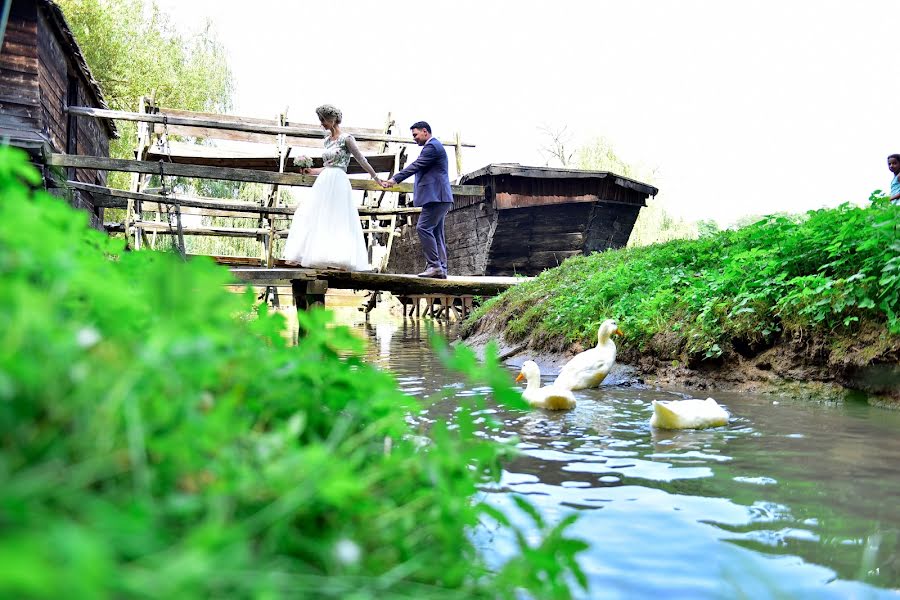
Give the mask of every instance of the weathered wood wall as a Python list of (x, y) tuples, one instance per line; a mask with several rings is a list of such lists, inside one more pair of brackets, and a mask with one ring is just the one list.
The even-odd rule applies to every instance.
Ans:
[[(614, 185), (615, 177), (600, 181), (579, 178), (548, 180), (499, 175), (471, 179), (466, 182), (482, 185), (487, 189), (487, 197), (461, 197), (456, 199), (453, 210), (448, 214), (445, 226), (448, 249), (448, 267), (451, 275), (482, 275), (495, 276), (536, 275), (546, 269), (556, 267), (568, 257), (626, 246), (645, 196), (639, 192)], [(424, 259), (414, 226), (403, 228), (401, 237), (394, 241), (387, 273), (417, 273), (425, 268)]]
[(415, 228), (417, 217), (408, 218), (411, 223), (402, 226), (400, 236), (394, 239), (388, 263), (385, 272), (395, 274), (414, 274), (424, 271), (425, 263), (421, 248)]
[(601, 203), (593, 203), (583, 245), (584, 255), (612, 248), (621, 248), (626, 247), (640, 210), (641, 206)]
[(67, 104), (68, 67), (65, 53), (59, 41), (54, 34), (54, 28), (43, 12), (38, 12), (38, 31), (37, 48), (39, 60), (39, 79), (40, 101), (43, 130), (54, 150), (67, 153), (67, 118), (64, 110)]
[[(74, 142), (74, 149), (70, 152), (81, 155), (109, 156), (109, 140), (100, 121), (88, 118), (70, 117), (69, 128), (75, 127)], [(92, 227), (103, 229), (103, 208), (97, 208), (93, 194), (80, 190), (72, 190), (72, 205), (84, 209), (90, 214)], [(80, 182), (104, 186), (107, 182), (106, 172), (97, 170), (85, 169), (75, 169), (74, 177), (68, 177)], [(88, 93), (81, 79), (76, 79), (78, 105), (83, 106), (92, 102)]]
[(498, 217), (492, 245), (489, 250), (485, 275), (536, 275), (546, 269), (555, 267), (568, 257), (582, 254), (585, 234), (592, 205), (587, 203), (541, 206), (497, 211)]
[[(484, 275), (487, 261), (487, 256), (496, 223), (496, 211), (490, 202), (486, 202), (483, 197), (468, 196), (456, 198), (453, 209), (448, 213), (445, 222), (445, 234), (448, 251), (448, 269), (451, 275)], [(423, 271), (426, 265), (415, 226), (418, 217), (414, 215), (410, 218), (411, 224), (403, 227), (399, 238), (394, 240), (386, 272), (413, 274)]]
[(448, 269), (452, 275), (485, 275), (487, 266), (488, 252), (494, 238), (498, 212), (490, 202), (482, 201), (473, 204), (465, 200), (466, 205), (452, 210), (447, 216), (445, 223), (445, 234), (448, 250)]
[(0, 55), (0, 136), (9, 138), (19, 144), (39, 147), (42, 141), (41, 130), (38, 47), (38, 12), (35, 3), (16, 2), (12, 5)]
[[(11, 7), (9, 20), (0, 55), (0, 135), (9, 139), (12, 144), (28, 149), (37, 160), (43, 151), (108, 157), (110, 132), (100, 120), (72, 117), (64, 111), (68, 105), (95, 106), (101, 104), (75, 55), (80, 56), (57, 8), (49, 3), (32, 0), (15, 0)], [(86, 210), (94, 227), (102, 228), (102, 209), (95, 209), (92, 196), (87, 192), (77, 191), (65, 196), (76, 207)], [(106, 185), (106, 176), (101, 171), (71, 168), (65, 177), (87, 183)], [(53, 192), (62, 193), (58, 188), (50, 188)]]

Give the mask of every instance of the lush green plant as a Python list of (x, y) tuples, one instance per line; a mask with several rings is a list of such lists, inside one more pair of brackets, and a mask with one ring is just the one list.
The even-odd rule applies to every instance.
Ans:
[(700, 220), (696, 222), (698, 237), (701, 237), (715, 234), (722, 230), (721, 228), (715, 220), (710, 219), (708, 220)]
[(855, 331), (866, 323), (900, 336), (900, 208), (880, 199), (867, 208), (845, 205), (796, 217), (772, 216), (736, 231), (715, 232), (696, 240), (674, 241), (654, 246), (613, 251), (574, 258), (486, 303), (467, 322), (468, 332), (476, 327), (502, 329), (512, 342), (528, 337), (550, 347), (561, 348), (574, 341), (591, 344), (601, 320), (615, 316), (629, 332), (623, 347), (642, 351), (653, 342), (658, 350), (662, 345), (675, 356), (718, 358), (733, 341), (766, 344), (784, 332), (820, 334)]
[(641, 209), (628, 241), (629, 247), (649, 245), (676, 239), (692, 239), (698, 237), (698, 226), (694, 223), (688, 222), (669, 213), (665, 208), (665, 201), (660, 196), (647, 200), (647, 206)]
[[(549, 526), (523, 500), (519, 505), (535, 519), (542, 537), (536, 546), (518, 531), (521, 553), (493, 572), (488, 570), (472, 545), (471, 532), (484, 518), (508, 525), (507, 515), (472, 498), (481, 485), (498, 481), (501, 463), (514, 449), (497, 441), (483, 398), (464, 399), (452, 420), (424, 428), (415, 401), (399, 391), (392, 376), (361, 361), (362, 342), (346, 328), (333, 326), (329, 311), (298, 314), (303, 334), (295, 347), (285, 342), (283, 317), (252, 305), (252, 296), (227, 294), (228, 272), (203, 259), (184, 263), (169, 253), (123, 252), (123, 244), (87, 227), (87, 217), (45, 193), (30, 191), (41, 179), (17, 150), (0, 148), (0, 440), (0, 596), (20, 598), (274, 598), (388, 598), (571, 597), (570, 582), (586, 583), (574, 557), (585, 545), (564, 535), (571, 519)], [(494, 400), (521, 408), (523, 402), (491, 352), (482, 364), (467, 350), (453, 351), (438, 340), (437, 347), (451, 366), (493, 389)]]

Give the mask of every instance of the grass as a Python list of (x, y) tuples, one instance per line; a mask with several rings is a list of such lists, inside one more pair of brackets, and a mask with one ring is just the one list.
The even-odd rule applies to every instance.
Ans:
[[(498, 483), (504, 463), (516, 454), (513, 443), (496, 441), (502, 426), (486, 417), (484, 397), (457, 399), (451, 417), (429, 425), (417, 419), (422, 407), (400, 390), (392, 376), (363, 361), (363, 342), (344, 327), (333, 326), (328, 310), (299, 313), (301, 336), (296, 346), (285, 343), (283, 317), (253, 303), (253, 295), (228, 293), (229, 272), (207, 260), (180, 261), (173, 253), (124, 251), (124, 242), (88, 228), (87, 215), (38, 190), (41, 179), (21, 151), (0, 146), (0, 413), (0, 597), (7, 598), (511, 598), (571, 598), (574, 585), (588, 585), (575, 557), (587, 544), (567, 535), (574, 518), (545, 523), (524, 498), (516, 504), (535, 524), (521, 532), (510, 515), (474, 498), (482, 486)], [(437, 339), (434, 345), (450, 368), (491, 391), (493, 400), (511, 408), (528, 408), (492, 353), (481, 363), (467, 347), (453, 350)], [(486, 520), (510, 529), (520, 545), (504, 564), (490, 571), (473, 544), (471, 531)], [(416, 441), (426, 432), (430, 441), (424, 447)]]
[(483, 304), (464, 324), (463, 336), (479, 333), (499, 334), (510, 342), (527, 341), (532, 348), (558, 352), (574, 344), (593, 345), (598, 325), (606, 318), (616, 317), (627, 334), (620, 345), (626, 352), (650, 352), (659, 356), (695, 360), (715, 360), (739, 348), (765, 348), (790, 337), (805, 336), (840, 341), (861, 331), (874, 332), (883, 352), (900, 344), (900, 207), (874, 197), (870, 206), (862, 208), (847, 204), (791, 217), (774, 215), (737, 231), (725, 231), (693, 240), (677, 240), (655, 245), (614, 250), (571, 259)]

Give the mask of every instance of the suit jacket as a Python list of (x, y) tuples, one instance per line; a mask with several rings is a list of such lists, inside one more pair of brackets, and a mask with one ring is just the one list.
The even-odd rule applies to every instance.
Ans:
[(413, 200), (414, 206), (419, 207), (429, 203), (438, 202), (454, 202), (450, 184), (448, 170), (448, 159), (446, 151), (440, 141), (433, 137), (422, 147), (419, 157), (412, 163), (391, 178), (398, 183), (415, 174), (414, 196)]

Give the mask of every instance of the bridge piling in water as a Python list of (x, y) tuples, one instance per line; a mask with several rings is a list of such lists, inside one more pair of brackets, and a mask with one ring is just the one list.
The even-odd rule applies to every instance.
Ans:
[[(314, 305), (323, 305), (328, 288), (341, 289), (368, 290), (374, 293), (389, 292), (397, 296), (403, 306), (405, 316), (421, 316), (420, 302), (426, 301), (425, 314), (433, 318), (450, 318), (451, 313), (462, 319), (471, 312), (476, 297), (487, 297), (496, 295), (529, 278), (518, 277), (491, 277), (477, 276), (442, 279), (421, 278), (413, 275), (407, 275), (298, 268), (277, 268), (240, 267), (230, 269), (238, 280), (250, 284), (271, 286), (290, 284), (297, 310), (305, 310)], [(374, 307), (374, 302), (369, 302), (366, 313)]]

